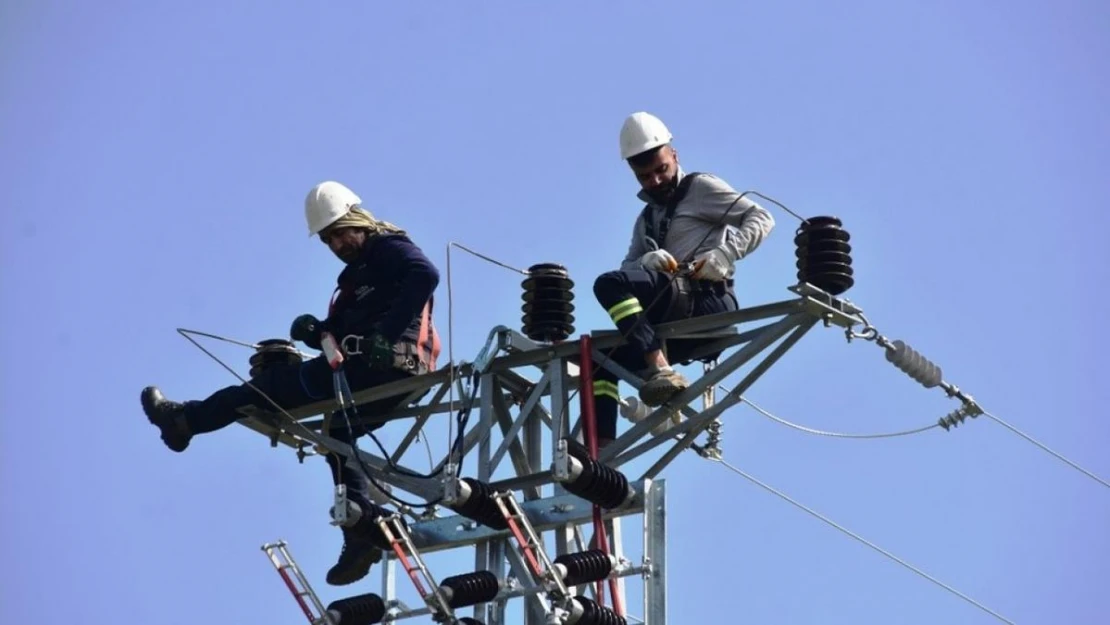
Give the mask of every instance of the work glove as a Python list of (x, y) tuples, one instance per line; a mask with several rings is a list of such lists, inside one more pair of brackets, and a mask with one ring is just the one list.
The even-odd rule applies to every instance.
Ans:
[(374, 333), (361, 345), (362, 355), (368, 362), (372, 368), (387, 368), (393, 365), (394, 353), (392, 344), (379, 333)]
[(676, 272), (678, 268), (678, 264), (675, 258), (667, 251), (663, 249), (657, 249), (644, 254), (641, 258), (640, 263), (645, 269), (672, 273)]
[(297, 317), (292, 323), (290, 329), (290, 335), (292, 340), (302, 342), (309, 347), (315, 349), (321, 349), (321, 335), (323, 331), (323, 323), (313, 315), (309, 314), (304, 314)]
[(715, 248), (695, 258), (694, 270), (692, 277), (699, 280), (720, 281), (724, 280), (732, 266), (732, 260), (728, 253), (720, 248)]

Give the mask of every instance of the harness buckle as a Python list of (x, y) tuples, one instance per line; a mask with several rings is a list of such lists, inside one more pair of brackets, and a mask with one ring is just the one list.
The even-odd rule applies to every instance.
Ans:
[(359, 347), (363, 338), (362, 336), (353, 334), (347, 334), (340, 342), (340, 346), (344, 353), (348, 355), (360, 355), (363, 353)]

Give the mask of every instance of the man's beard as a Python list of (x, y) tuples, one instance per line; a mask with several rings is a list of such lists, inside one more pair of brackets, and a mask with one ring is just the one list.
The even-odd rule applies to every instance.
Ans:
[(653, 188), (647, 190), (647, 194), (657, 203), (666, 203), (674, 194), (677, 188), (678, 175), (675, 175), (670, 179)]
[(358, 259), (360, 252), (360, 248), (355, 245), (351, 245), (342, 248), (334, 254), (345, 264), (349, 264)]

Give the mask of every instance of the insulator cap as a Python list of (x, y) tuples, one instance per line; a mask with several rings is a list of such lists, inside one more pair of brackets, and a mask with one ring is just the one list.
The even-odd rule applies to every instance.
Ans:
[(369, 625), (381, 622), (386, 612), (385, 602), (379, 595), (368, 593), (341, 599), (334, 601), (327, 606), (327, 610), (339, 613), (338, 625)]
[(556, 342), (566, 340), (575, 330), (573, 281), (569, 277), (569, 273), (564, 266), (553, 263), (536, 264), (529, 268), (529, 277), (522, 282), (522, 331), (525, 336), (537, 342)]
[(470, 488), (470, 495), (464, 503), (451, 506), (452, 510), (483, 525), (495, 530), (504, 530), (508, 528), (508, 524), (492, 496), (493, 492), (489, 485), (479, 480), (469, 477), (459, 479)]
[(565, 437), (562, 439), (566, 444), (568, 454), (573, 457), (579, 460), (585, 460), (591, 458), (589, 449), (582, 443), (572, 437)]
[(626, 618), (617, 614), (609, 608), (601, 606), (592, 600), (584, 596), (580, 595), (573, 598), (581, 610), (581, 616), (576, 620), (572, 621), (574, 625), (627, 625)]
[(562, 578), (567, 586), (573, 586), (606, 579), (613, 569), (613, 562), (609, 555), (598, 549), (560, 555), (552, 563), (564, 566), (567, 572)]
[(798, 229), (795, 236), (797, 277), (799, 281), (807, 283), (835, 296), (844, 293), (854, 285), (850, 239), (849, 233), (843, 229), (839, 218), (828, 216), (809, 217)]
[(491, 601), (496, 597), (500, 590), (500, 583), (496, 575), (489, 571), (479, 571), (446, 578), (440, 582), (440, 587), (448, 591), (449, 600), (448, 604), (453, 608), (465, 607)]
[(300, 364), (304, 359), (296, 348), (294, 343), (285, 339), (268, 339), (259, 342), (255, 352), (249, 358), (250, 369), (249, 375), (252, 379), (271, 367), (276, 366)]
[(943, 380), (942, 371), (940, 367), (900, 340), (893, 340), (890, 344), (886, 354), (886, 359), (910, 377), (927, 388), (937, 387)]

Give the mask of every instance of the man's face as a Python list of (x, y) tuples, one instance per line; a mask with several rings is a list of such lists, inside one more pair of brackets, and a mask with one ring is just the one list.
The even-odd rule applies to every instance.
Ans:
[(655, 152), (654, 157), (650, 162), (640, 165), (629, 164), (642, 188), (657, 202), (663, 203), (676, 191), (678, 170), (677, 153), (672, 146), (666, 145)]
[(367, 234), (365, 230), (359, 228), (341, 227), (339, 228), (327, 228), (320, 233), (320, 238), (340, 260), (348, 264), (356, 260), (366, 242)]

